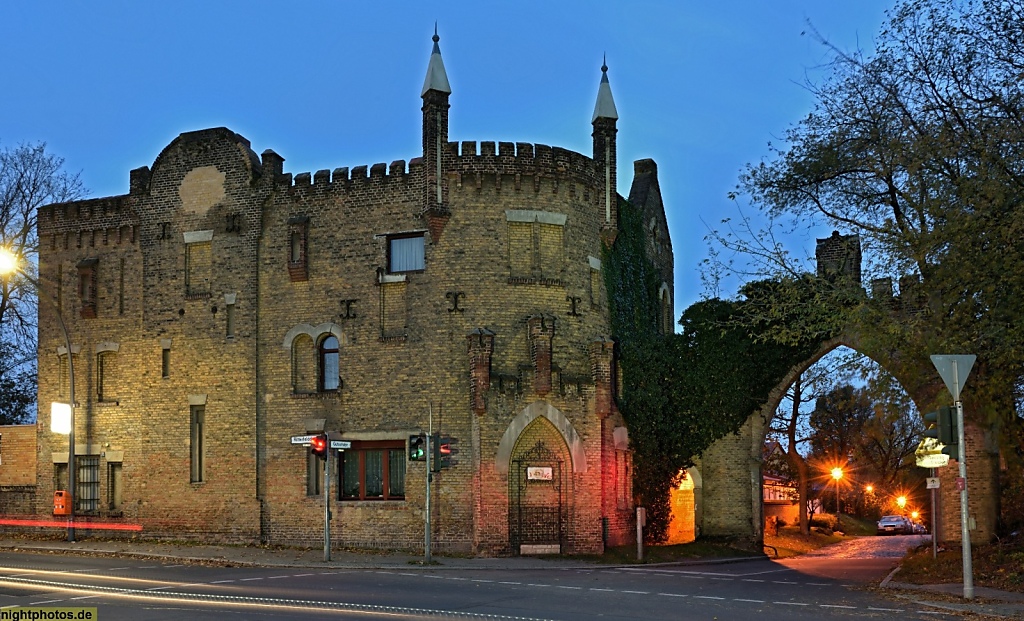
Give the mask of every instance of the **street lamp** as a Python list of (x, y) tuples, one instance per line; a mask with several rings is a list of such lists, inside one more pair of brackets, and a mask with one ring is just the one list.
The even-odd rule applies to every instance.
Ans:
[(905, 509), (907, 502), (907, 497), (902, 495), (897, 498), (897, 503), (901, 510), (901, 512)]
[(840, 513), (840, 490), (839, 488), (840, 480), (843, 476), (843, 471), (841, 467), (834, 467), (831, 471), (831, 475), (836, 483), (836, 502), (837, 512), (836, 510), (837, 526)]
[[(0, 247), (0, 276), (18, 274), (36, 288), (40, 299), (46, 299), (53, 307), (63, 334), (68, 358), (69, 384), (69, 406), (67, 410), (69, 417), (69, 427), (67, 431), (69, 445), (68, 460), (68, 482), (69, 506), (67, 534), (69, 543), (75, 541), (74, 523), (75, 507), (75, 418), (74, 414), (75, 404), (75, 387), (72, 346), (66, 324), (63, 319), (60, 309), (51, 296), (45, 292), (38, 281), (33, 278), (20, 268), (18, 258), (13, 252), (6, 248)], [(60, 407), (54, 407), (54, 411), (61, 411)], [(51, 406), (62, 405), (55, 403)], [(58, 432), (64, 433), (62, 429)]]
[(865, 487), (865, 492), (869, 494), (873, 493), (874, 489), (872, 484), (871, 486), (870, 484)]

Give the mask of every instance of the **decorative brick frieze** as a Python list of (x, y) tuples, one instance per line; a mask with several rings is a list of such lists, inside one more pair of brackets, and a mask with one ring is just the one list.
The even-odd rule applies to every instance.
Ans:
[(478, 415), (487, 412), (486, 396), (490, 386), (491, 357), (493, 352), (495, 334), (486, 328), (477, 328), (470, 332), (467, 338), (470, 367), (470, 401), (472, 410)]

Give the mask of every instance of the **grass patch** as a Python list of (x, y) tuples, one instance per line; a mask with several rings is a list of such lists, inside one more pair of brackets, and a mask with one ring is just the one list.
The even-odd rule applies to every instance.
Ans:
[[(664, 563), (697, 560), (763, 556), (763, 552), (745, 547), (741, 540), (729, 538), (717, 538), (703, 537), (687, 544), (664, 545), (644, 545), (644, 563)], [(598, 557), (586, 557), (599, 563), (610, 564), (637, 564), (636, 546), (634, 545), (608, 548), (604, 554)]]
[[(973, 581), (975, 585), (1008, 591), (1024, 593), (1024, 535), (1019, 535), (1014, 539), (1005, 542), (972, 546)], [(914, 549), (902, 560), (900, 572), (896, 575), (895, 580), (915, 584), (945, 584), (963, 582), (961, 548), (953, 543), (940, 548), (937, 558), (933, 559), (930, 542)]]
[[(816, 550), (825, 546), (844, 541), (844, 537), (833, 534), (826, 534), (818, 529), (813, 529), (809, 535), (800, 534), (798, 526), (787, 526), (779, 528), (778, 536), (766, 535), (764, 539), (766, 546), (773, 546), (778, 552), (778, 558), (788, 558)], [(765, 551), (770, 553), (770, 549)]]

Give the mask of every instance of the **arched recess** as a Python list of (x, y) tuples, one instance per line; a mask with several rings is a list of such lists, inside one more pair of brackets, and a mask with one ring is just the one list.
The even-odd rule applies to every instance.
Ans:
[(545, 401), (537, 401), (524, 408), (510, 423), (499, 444), (495, 459), (495, 470), (500, 474), (507, 474), (509, 470), (511, 455), (517, 441), (521, 434), (537, 417), (542, 416), (548, 420), (560, 433), (568, 448), (571, 457), (573, 473), (587, 473), (587, 463), (583, 443), (570, 421), (556, 408)]
[(703, 484), (701, 475), (697, 467), (693, 466), (682, 473), (681, 479), (671, 493), (671, 515), (666, 544), (678, 544), (691, 542), (699, 536), (702, 521), (703, 505)]
[(660, 316), (661, 330), (663, 334), (670, 334), (674, 332), (673, 319), (673, 314), (668, 283), (662, 282), (659, 290)]
[(312, 339), (314, 343), (318, 343), (322, 337), (328, 334), (333, 334), (339, 341), (340, 345), (346, 345), (347, 343), (343, 335), (341, 327), (336, 324), (328, 322), (314, 326), (305, 323), (296, 325), (286, 333), (282, 346), (284, 350), (291, 350), (294, 339), (301, 334), (307, 335)]

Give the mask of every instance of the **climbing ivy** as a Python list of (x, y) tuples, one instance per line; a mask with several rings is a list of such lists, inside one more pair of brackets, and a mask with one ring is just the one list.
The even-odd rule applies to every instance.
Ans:
[(612, 328), (617, 344), (622, 387), (617, 402), (629, 428), (634, 464), (634, 493), (637, 504), (648, 508), (646, 537), (652, 544), (665, 541), (670, 519), (670, 495), (681, 471), (693, 465), (693, 459), (719, 439), (737, 430), (767, 399), (769, 394), (793, 365), (808, 357), (818, 341), (784, 345), (770, 339), (754, 339), (743, 316), (746, 302), (714, 299), (698, 302), (684, 311), (680, 320), (682, 333), (665, 335), (659, 333), (658, 273), (647, 255), (640, 211), (626, 201), (619, 207), (619, 231), (613, 247), (604, 247), (605, 284), (609, 295)]

